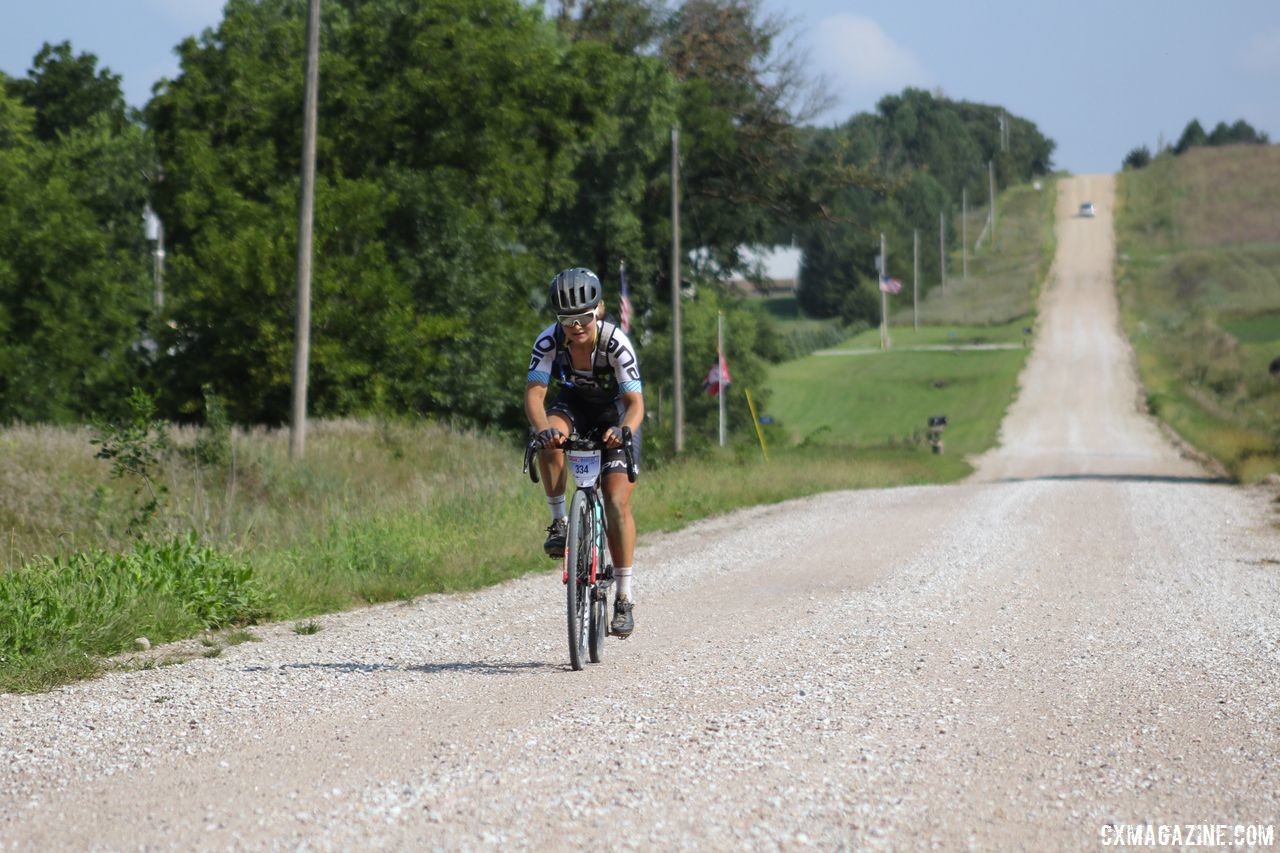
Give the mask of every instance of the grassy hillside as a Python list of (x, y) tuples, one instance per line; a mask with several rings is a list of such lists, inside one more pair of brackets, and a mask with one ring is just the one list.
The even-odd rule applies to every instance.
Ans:
[(1117, 218), (1118, 286), (1127, 331), (1134, 344), (1152, 410), (1186, 439), (1221, 462), (1231, 474), (1248, 483), (1280, 470), (1280, 381), (1268, 374), (1268, 364), (1280, 354), (1280, 146), (1241, 146), (1222, 148), (1196, 148), (1179, 157), (1162, 157), (1143, 169), (1120, 175)]
[[(1025, 361), (1026, 330), (1032, 325), (1035, 300), (1052, 261), (1055, 247), (1053, 225), (1056, 183), (1049, 180), (1041, 191), (1028, 186), (1014, 188), (1000, 197), (997, 244), (987, 241), (970, 259), (968, 280), (961, 280), (962, 262), (958, 252), (948, 258), (948, 286), (931, 288), (920, 303), (920, 331), (913, 330), (909, 278), (902, 294), (893, 298), (890, 351), (881, 352), (878, 329), (863, 331), (828, 349), (777, 366), (770, 372), (771, 410), (791, 440), (806, 445), (852, 448), (919, 446), (930, 416), (945, 414), (950, 422), (945, 436), (948, 453), (960, 456), (979, 453), (995, 444), (1000, 420), (1015, 394), (1017, 377)], [(976, 240), (981, 225), (974, 223), (969, 239)], [(993, 344), (1006, 348), (982, 349)]]

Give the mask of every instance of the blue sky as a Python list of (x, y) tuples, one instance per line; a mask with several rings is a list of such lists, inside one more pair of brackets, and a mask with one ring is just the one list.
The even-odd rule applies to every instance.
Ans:
[[(1200, 0), (1015, 0), (969, 3), (886, 0), (764, 0), (766, 6), (793, 19), (796, 42), (813, 73), (825, 75), (838, 99), (836, 107), (818, 118), (821, 123), (834, 124), (856, 112), (871, 110), (880, 97), (909, 85), (942, 91), (947, 96), (998, 104), (1037, 123), (1041, 131), (1058, 142), (1054, 164), (1076, 173), (1115, 171), (1130, 148), (1175, 139), (1190, 118), (1197, 117), (1209, 129), (1216, 121), (1243, 118), (1280, 142), (1280, 3), (1275, 0), (1227, 0), (1211, 5)], [(178, 73), (173, 48), (183, 39), (219, 22), (224, 0), (45, 0), (29, 4), (11, 0), (0, 24), (0, 72), (22, 76), (42, 43), (69, 39), (77, 51), (96, 53), (101, 63), (122, 76), (127, 101), (141, 106), (157, 79)]]

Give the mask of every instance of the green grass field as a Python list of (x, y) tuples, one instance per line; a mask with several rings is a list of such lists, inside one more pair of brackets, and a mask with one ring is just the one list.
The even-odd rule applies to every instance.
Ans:
[(1117, 224), (1118, 286), (1126, 329), (1134, 345), (1152, 409), (1184, 438), (1219, 461), (1233, 476), (1250, 483), (1280, 470), (1280, 384), (1269, 374), (1268, 366), (1280, 353), (1280, 160), (1280, 146), (1239, 146), (1194, 149), (1179, 157), (1161, 157), (1145, 168), (1120, 175)]
[[(840, 350), (872, 350), (861, 355), (817, 354), (777, 366), (770, 374), (771, 406), (793, 440), (805, 444), (861, 446), (907, 445), (921, 440), (930, 416), (947, 415), (946, 444), (948, 454), (976, 454), (994, 445), (1000, 421), (1011, 400), (1027, 352), (1021, 346), (1024, 328), (1021, 322), (992, 327), (926, 328), (917, 333), (907, 329), (891, 332), (893, 349), (880, 352), (878, 331), (865, 332), (841, 345)], [(968, 344), (1012, 343), (1018, 349), (989, 351), (961, 349)], [(911, 351), (911, 346), (956, 346), (952, 351)]]

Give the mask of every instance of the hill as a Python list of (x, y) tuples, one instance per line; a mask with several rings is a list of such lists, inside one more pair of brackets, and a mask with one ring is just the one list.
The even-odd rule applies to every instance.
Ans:
[(1268, 369), (1280, 352), (1280, 152), (1280, 147), (1250, 145), (1192, 149), (1179, 156), (1161, 156), (1145, 168), (1123, 172), (1118, 185), (1117, 244), (1117, 283), (1127, 331), (1134, 345), (1150, 408), (1193, 445), (1214, 457), (1233, 475), (1249, 483), (1280, 470), (1280, 382)]

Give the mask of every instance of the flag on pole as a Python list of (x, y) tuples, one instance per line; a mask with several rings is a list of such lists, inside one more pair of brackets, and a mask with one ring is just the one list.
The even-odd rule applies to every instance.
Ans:
[(707, 393), (712, 396), (718, 396), (721, 391), (731, 383), (731, 379), (727, 362), (722, 353), (720, 353), (716, 364), (711, 367), (704, 381), (703, 386)]
[(625, 271), (625, 263), (620, 261), (620, 298), (619, 303), (620, 321), (623, 332), (629, 334), (633, 315), (633, 309), (630, 297)]
[(883, 292), (889, 294), (898, 294), (902, 289), (902, 283), (898, 280), (882, 274), (879, 281), (879, 289)]

